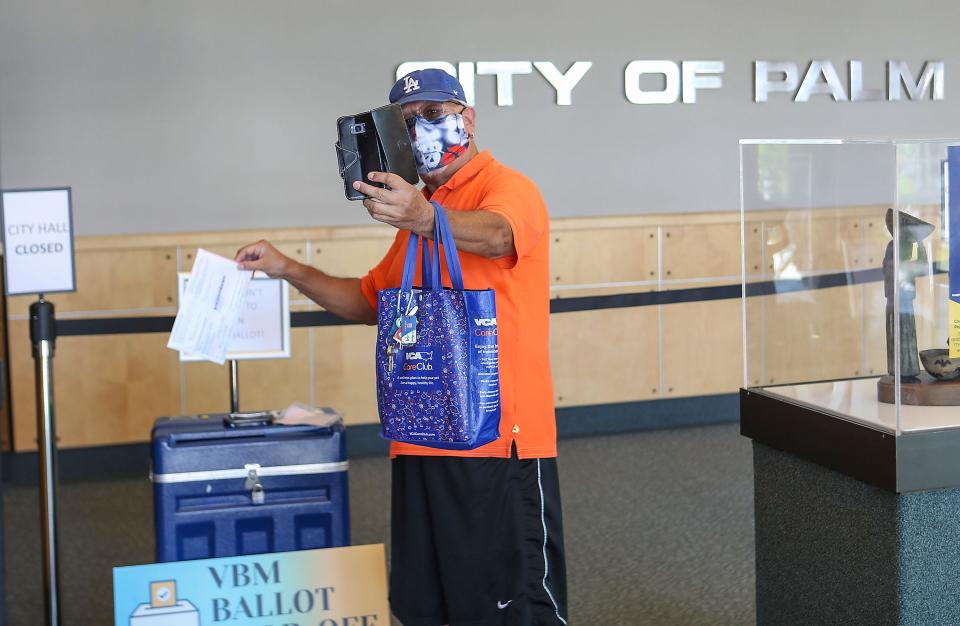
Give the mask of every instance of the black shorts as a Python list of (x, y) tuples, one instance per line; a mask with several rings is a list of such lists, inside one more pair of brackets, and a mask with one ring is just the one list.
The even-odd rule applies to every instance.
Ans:
[(392, 533), (390, 587), (391, 609), (404, 626), (533, 626), (566, 624), (566, 587), (560, 497), (556, 459), (517, 460), (514, 451), (514, 459), (484, 458), (400, 456), (392, 460)]

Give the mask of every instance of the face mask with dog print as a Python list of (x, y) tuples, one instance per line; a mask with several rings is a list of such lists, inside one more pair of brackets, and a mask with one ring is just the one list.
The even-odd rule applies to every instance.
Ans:
[(469, 137), (465, 130), (462, 115), (457, 113), (445, 116), (437, 120), (429, 121), (417, 115), (414, 126), (410, 130), (411, 139), (414, 149), (418, 173), (425, 174), (433, 172), (445, 167), (466, 151), (469, 144)]

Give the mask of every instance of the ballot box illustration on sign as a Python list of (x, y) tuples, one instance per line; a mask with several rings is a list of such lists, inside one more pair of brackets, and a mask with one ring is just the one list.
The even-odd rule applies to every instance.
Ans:
[(150, 602), (138, 605), (130, 617), (129, 626), (200, 626), (200, 612), (189, 600), (177, 598), (177, 584), (175, 580), (150, 582)]

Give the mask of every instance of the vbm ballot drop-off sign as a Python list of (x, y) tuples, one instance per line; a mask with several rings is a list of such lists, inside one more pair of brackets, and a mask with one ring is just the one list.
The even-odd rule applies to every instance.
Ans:
[(390, 617), (387, 599), (385, 553), (383, 544), (152, 564), (114, 568), (115, 626), (390, 626)]

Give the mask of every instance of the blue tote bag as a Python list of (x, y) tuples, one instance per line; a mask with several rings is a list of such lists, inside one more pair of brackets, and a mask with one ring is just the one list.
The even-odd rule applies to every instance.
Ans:
[[(499, 439), (500, 394), (495, 290), (465, 290), (456, 246), (444, 209), (435, 201), (435, 225), (433, 245), (424, 237), (421, 258), (423, 288), (413, 287), (420, 236), (410, 234), (400, 288), (383, 289), (378, 292), (378, 333), (376, 353), (378, 407), (383, 437), (394, 441), (450, 450), (470, 450)], [(453, 288), (444, 290), (441, 280), (441, 244)]]

